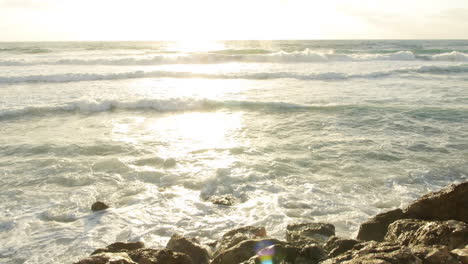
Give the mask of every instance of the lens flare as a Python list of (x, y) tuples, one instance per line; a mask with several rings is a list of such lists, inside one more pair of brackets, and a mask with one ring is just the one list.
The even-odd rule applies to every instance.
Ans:
[(259, 256), (261, 264), (273, 264), (273, 258), (275, 251), (274, 253), (273, 243), (269, 241), (260, 241), (256, 246), (257, 255)]

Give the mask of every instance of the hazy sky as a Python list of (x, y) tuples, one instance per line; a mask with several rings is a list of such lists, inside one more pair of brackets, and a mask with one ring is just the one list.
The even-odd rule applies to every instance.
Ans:
[(336, 39), (424, 38), (428, 39), (441, 38), (468, 38), (468, 0), (0, 0), (0, 41), (81, 40), (153, 40), (176, 39)]

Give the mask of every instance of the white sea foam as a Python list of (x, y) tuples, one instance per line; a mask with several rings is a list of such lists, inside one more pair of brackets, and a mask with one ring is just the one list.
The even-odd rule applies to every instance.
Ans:
[(337, 72), (330, 72), (305, 74), (290, 72), (274, 72), (252, 73), (230, 73), (220, 74), (198, 73), (191, 72), (151, 71), (147, 72), (143, 71), (138, 71), (118, 73), (103, 74), (85, 73), (51, 74), (53, 75), (37, 75), (0, 77), (0, 83), (58, 83), (86, 81), (115, 80), (141, 78), (192, 78), (215, 79), (249, 79), (253, 80), (276, 79), (281, 79), (286, 78), (302, 80), (346, 80), (356, 78), (376, 78), (385, 77), (398, 74), (411, 73), (441, 74), (460, 73), (468, 72), (468, 65), (460, 65), (456, 66), (423, 66), (419, 67), (367, 73), (361, 74), (348, 74)]
[[(268, 54), (240, 54), (230, 55), (214, 53), (201, 53), (170, 55), (160, 55), (144, 57), (131, 57), (119, 58), (112, 57), (108, 58), (86, 59), (76, 58), (53, 60), (6, 60), (0, 61), (0, 66), (16, 66), (39, 65), (153, 65), (176, 64), (205, 64), (238, 62), (255, 63), (309, 63), (339, 61), (384, 61), (388, 60), (397, 61), (407, 61), (420, 60), (412, 51), (399, 51), (394, 53), (382, 54), (357, 53), (355, 54), (341, 54), (330, 52), (322, 52), (306, 49), (302, 51), (289, 52), (281, 51)], [(455, 51), (448, 53), (443, 53), (425, 57), (426, 60), (443, 61), (468, 61), (468, 54), (460, 52)]]

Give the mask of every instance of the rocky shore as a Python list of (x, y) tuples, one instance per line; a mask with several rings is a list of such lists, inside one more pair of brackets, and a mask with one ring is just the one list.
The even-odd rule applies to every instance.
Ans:
[(414, 202), (403, 210), (398, 209), (379, 214), (362, 224), (356, 239), (336, 237), (334, 225), (323, 223), (303, 223), (287, 225), (285, 241), (269, 237), (264, 227), (247, 226), (232, 230), (223, 235), (218, 242), (203, 246), (196, 238), (189, 238), (174, 234), (164, 249), (146, 248), (142, 242), (130, 243), (118, 242), (94, 251), (90, 257), (80, 260), (74, 264), (239, 264), (253, 264), (257, 263), (268, 264), (282, 263), (301, 264), (336, 264), (340, 263), (347, 264), (468, 264), (468, 181), (457, 185), (452, 185), (437, 192), (427, 194)]

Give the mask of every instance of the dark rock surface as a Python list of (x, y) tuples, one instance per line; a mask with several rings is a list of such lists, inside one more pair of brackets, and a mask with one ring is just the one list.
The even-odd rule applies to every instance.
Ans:
[(326, 254), (324, 250), (317, 245), (313, 245), (302, 248), (291, 245), (285, 244), (277, 244), (265, 248), (261, 250), (254, 256), (247, 261), (242, 264), (272, 263), (300, 263), (317, 264), (326, 258)]
[(94, 211), (99, 211), (104, 210), (109, 208), (110, 207), (106, 204), (102, 202), (98, 201), (94, 203), (93, 203), (91, 207), (91, 210)]
[(335, 235), (335, 228), (332, 224), (324, 223), (303, 223), (299, 224), (293, 224), (287, 225), (286, 232), (286, 240), (289, 242), (293, 242), (302, 244), (319, 243), (323, 243), (327, 241), (330, 237)]
[(142, 248), (144, 249), (139, 249), (132, 251), (128, 253), (132, 260), (139, 264), (195, 264), (189, 256), (183, 253), (175, 252), (171, 250), (166, 249), (162, 249), (158, 250), (156, 249)]
[(456, 249), (451, 251), (451, 254), (458, 260), (463, 264), (468, 264), (468, 245), (461, 249)]
[(209, 263), (210, 258), (207, 249), (201, 246), (197, 240), (193, 238), (186, 238), (178, 234), (174, 234), (171, 238), (166, 246), (166, 248), (174, 251), (184, 253), (191, 257), (194, 263), (195, 264), (205, 264)]
[(440, 245), (447, 246), (449, 250), (465, 247), (468, 243), (468, 224), (458, 221), (451, 220), (442, 222), (440, 221), (428, 221), (409, 219), (404, 219), (396, 221), (389, 226), (385, 240), (408, 246), (425, 245), (423, 246)]
[(334, 236), (328, 240), (324, 246), (324, 249), (328, 251), (328, 257), (335, 257), (346, 252), (347, 251), (351, 249), (357, 244), (359, 243), (359, 241), (352, 239), (347, 239)]
[(402, 219), (415, 219), (437, 221), (456, 220), (468, 223), (468, 181), (455, 185), (451, 185), (439, 191), (427, 194), (423, 196), (411, 204), (404, 210), (397, 209), (382, 213), (364, 222), (360, 227), (357, 239), (367, 241), (373, 240), (376, 241), (383, 241), (388, 225), (397, 220)]
[(361, 225), (357, 237), (358, 240), (368, 241), (372, 240), (377, 241), (383, 241), (386, 233), (388, 225), (397, 220), (404, 218), (403, 212), (400, 208), (383, 213), (379, 214), (371, 218), (362, 224)]
[(456, 220), (468, 223), (468, 181), (457, 185), (451, 185), (439, 191), (427, 194), (415, 201), (404, 210), (405, 218), (409, 218), (435, 221)]
[(266, 230), (264, 227), (246, 226), (231, 230), (224, 234), (223, 236), (217, 244), (217, 249), (214, 254), (215, 258), (221, 252), (230, 248), (234, 246), (243, 241), (251, 239), (265, 238), (267, 234), (266, 235)]
[(126, 252), (142, 248), (145, 246), (143, 242), (127, 242), (129, 243), (121, 242), (117, 242), (110, 245), (105, 248), (101, 248), (94, 251), (91, 255), (92, 255), (109, 252), (112, 253), (122, 252)]
[(432, 246), (428, 247), (422, 246), (411, 247), (411, 250), (416, 256), (422, 260), (424, 264), (459, 264), (459, 262), (449, 251), (448, 247), (444, 246)]
[(128, 255), (127, 253), (101, 253), (103, 254), (94, 255), (90, 257), (86, 258), (74, 263), (75, 264), (136, 264)]
[(248, 239), (250, 240), (245, 240), (232, 247), (228, 248), (228, 249), (221, 252), (216, 256), (214, 258), (211, 262), (211, 264), (238, 264), (245, 261), (249, 260), (250, 258), (254, 256), (261, 250), (272, 245), (283, 245), (286, 243), (275, 239)]
[(380, 243), (373, 241), (367, 242), (356, 245), (353, 249), (337, 257), (329, 259), (321, 263), (324, 264), (337, 264), (341, 263), (352, 264), (423, 264), (422, 260), (415, 255), (408, 247), (384, 242)]

